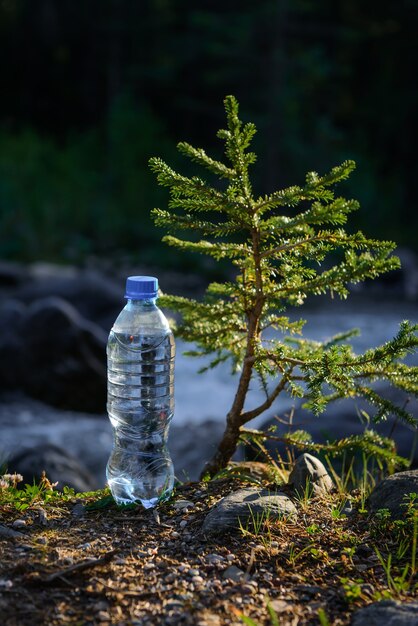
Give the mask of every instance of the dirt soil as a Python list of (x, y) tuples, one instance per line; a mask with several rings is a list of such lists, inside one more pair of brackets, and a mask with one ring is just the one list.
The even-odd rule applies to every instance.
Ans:
[[(281, 626), (325, 624), (336, 625), (349, 624), (354, 609), (374, 601), (378, 593), (387, 594), (386, 577), (373, 548), (367, 516), (354, 513), (348, 517), (336, 517), (329, 503), (300, 504), (297, 523), (283, 520), (270, 522), (262, 529), (245, 530), (206, 538), (201, 530), (205, 515), (221, 497), (243, 486), (242, 481), (228, 480), (186, 484), (177, 488), (171, 501), (158, 507), (158, 512), (136, 508), (117, 508), (112, 504), (85, 510), (86, 501), (73, 499), (58, 506), (33, 505), (22, 513), (0, 507), (2, 525), (21, 534), (12, 538), (0, 537), (0, 622), (2, 626), (117, 625), (121, 626), (148, 625), (238, 626), (244, 623), (242, 615), (253, 619), (257, 626), (272, 624), (267, 602), (275, 610)], [(328, 621), (320, 621), (321, 608), (325, 614)]]

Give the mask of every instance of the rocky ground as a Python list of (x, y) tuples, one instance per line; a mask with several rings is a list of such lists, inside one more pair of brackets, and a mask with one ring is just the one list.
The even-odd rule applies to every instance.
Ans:
[[(0, 528), (0, 613), (2, 626), (61, 626), (65, 624), (89, 626), (153, 626), (157, 625), (234, 626), (241, 624), (296, 626), (330, 626), (383, 624), (389, 626), (416, 626), (418, 622), (418, 603), (414, 602), (417, 584), (415, 563), (411, 557), (411, 537), (407, 540), (405, 554), (399, 556), (399, 540), (392, 533), (394, 524), (376, 519), (377, 501), (365, 512), (356, 493), (352, 494), (353, 507), (344, 504), (314, 462), (314, 479), (320, 487), (313, 500), (298, 496), (291, 476), (287, 485), (272, 484), (258, 466), (234, 478), (178, 485), (171, 499), (156, 510), (145, 511), (140, 507), (117, 509), (104, 494), (86, 494), (82, 499), (71, 496), (34, 501), (25, 511), (17, 511), (4, 494), (0, 501), (3, 524)], [(399, 500), (401, 490), (418, 489), (418, 472), (406, 472), (393, 486)], [(376, 552), (376, 546), (387, 563), (389, 553), (394, 555), (390, 579)], [(407, 563), (408, 567), (403, 586), (393, 582)], [(255, 516), (258, 506), (265, 507), (263, 516)], [(277, 503), (278, 499), (288, 502), (283, 509)]]

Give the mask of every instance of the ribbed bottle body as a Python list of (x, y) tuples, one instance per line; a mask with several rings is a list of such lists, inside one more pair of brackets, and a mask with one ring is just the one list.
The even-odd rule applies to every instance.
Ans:
[(167, 448), (168, 429), (174, 412), (174, 365), (175, 351), (174, 338), (162, 313), (153, 302), (129, 302), (116, 321), (110, 333), (107, 348), (108, 370), (108, 395), (107, 410), (114, 432), (114, 446), (107, 465), (107, 477), (110, 488), (117, 503), (124, 504), (140, 501), (146, 509), (152, 507), (171, 493), (174, 481), (173, 465)]

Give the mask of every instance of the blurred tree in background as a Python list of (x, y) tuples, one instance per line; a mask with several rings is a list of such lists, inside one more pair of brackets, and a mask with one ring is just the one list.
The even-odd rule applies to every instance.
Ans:
[(173, 149), (179, 137), (219, 153), (221, 146), (212, 139), (222, 120), (221, 100), (228, 93), (235, 93), (241, 102), (243, 119), (253, 119), (260, 131), (255, 147), (265, 168), (255, 168), (256, 186), (266, 192), (302, 179), (307, 168), (325, 172), (333, 163), (352, 157), (359, 164), (356, 174), (346, 186), (346, 193), (359, 198), (363, 206), (352, 226), (414, 248), (418, 217), (414, 204), (415, 116), (418, 100), (416, 79), (418, 4), (415, 0), (392, 1), (330, 0), (231, 0), (227, 3), (216, 0), (140, 0), (0, 0), (0, 63), (2, 94), (0, 101), (0, 257), (80, 262), (90, 255), (113, 254), (152, 263), (172, 263), (173, 251), (158, 245), (162, 234), (151, 224), (150, 209), (165, 202), (147, 167), (149, 157), (157, 154), (174, 164), (179, 157)]

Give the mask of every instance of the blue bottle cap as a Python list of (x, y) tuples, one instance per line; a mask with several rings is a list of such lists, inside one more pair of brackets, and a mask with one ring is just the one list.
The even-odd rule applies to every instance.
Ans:
[(125, 297), (127, 299), (139, 300), (156, 298), (158, 293), (158, 278), (147, 276), (132, 276), (127, 278)]

